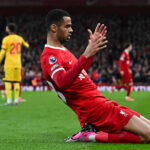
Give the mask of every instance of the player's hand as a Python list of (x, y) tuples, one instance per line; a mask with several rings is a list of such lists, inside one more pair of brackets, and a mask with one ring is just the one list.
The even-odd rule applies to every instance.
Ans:
[(92, 33), (92, 32), (89, 28), (88, 31), (90, 36), (90, 40), (94, 39), (95, 38), (97, 37), (95, 36), (101, 35), (102, 37), (106, 37), (107, 29), (105, 25), (103, 24), (98, 23), (93, 34)]
[(120, 75), (123, 76), (124, 75), (124, 71), (120, 71)]
[(93, 56), (99, 51), (107, 47), (107, 45), (106, 45), (108, 41), (106, 39), (106, 32), (107, 34), (106, 26), (103, 25), (105, 24), (100, 25), (100, 23), (98, 23), (93, 34), (92, 35), (92, 31), (90, 30), (88, 30), (90, 35), (89, 43), (84, 53), (82, 54), (87, 58), (89, 58)]

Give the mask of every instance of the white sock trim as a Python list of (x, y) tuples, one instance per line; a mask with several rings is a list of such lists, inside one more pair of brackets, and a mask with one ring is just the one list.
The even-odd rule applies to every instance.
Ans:
[(8, 104), (12, 103), (12, 99), (10, 98), (8, 98), (7, 101)]
[(18, 98), (15, 98), (15, 101), (13, 102), (18, 103)]
[(95, 135), (91, 135), (88, 137), (88, 141), (92, 142), (96, 142), (95, 137)]

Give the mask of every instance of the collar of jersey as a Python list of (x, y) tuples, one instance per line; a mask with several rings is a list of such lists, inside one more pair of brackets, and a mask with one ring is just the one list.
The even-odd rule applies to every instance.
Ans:
[(56, 47), (51, 45), (45, 44), (45, 47), (47, 47), (60, 50), (66, 51), (65, 47), (61, 48), (62, 47)]

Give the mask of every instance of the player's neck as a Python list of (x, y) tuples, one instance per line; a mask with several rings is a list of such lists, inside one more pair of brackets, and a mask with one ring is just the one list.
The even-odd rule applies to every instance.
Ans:
[(63, 48), (64, 47), (58, 40), (51, 36), (47, 35), (47, 44), (52, 46), (57, 47)]
[(14, 35), (16, 33), (12, 32), (9, 32), (9, 35)]
[(128, 49), (125, 49), (125, 51), (128, 55), (129, 53)]

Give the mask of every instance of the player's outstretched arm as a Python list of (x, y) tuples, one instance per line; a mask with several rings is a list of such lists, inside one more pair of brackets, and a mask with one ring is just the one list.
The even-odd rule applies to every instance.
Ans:
[(26, 42), (22, 37), (22, 45), (27, 48), (31, 47), (30, 46), (28, 42)]
[(30, 47), (29, 43), (25, 41), (24, 46), (24, 47), (29, 48)]
[(2, 49), (0, 52), (0, 65), (5, 55), (6, 51)]

